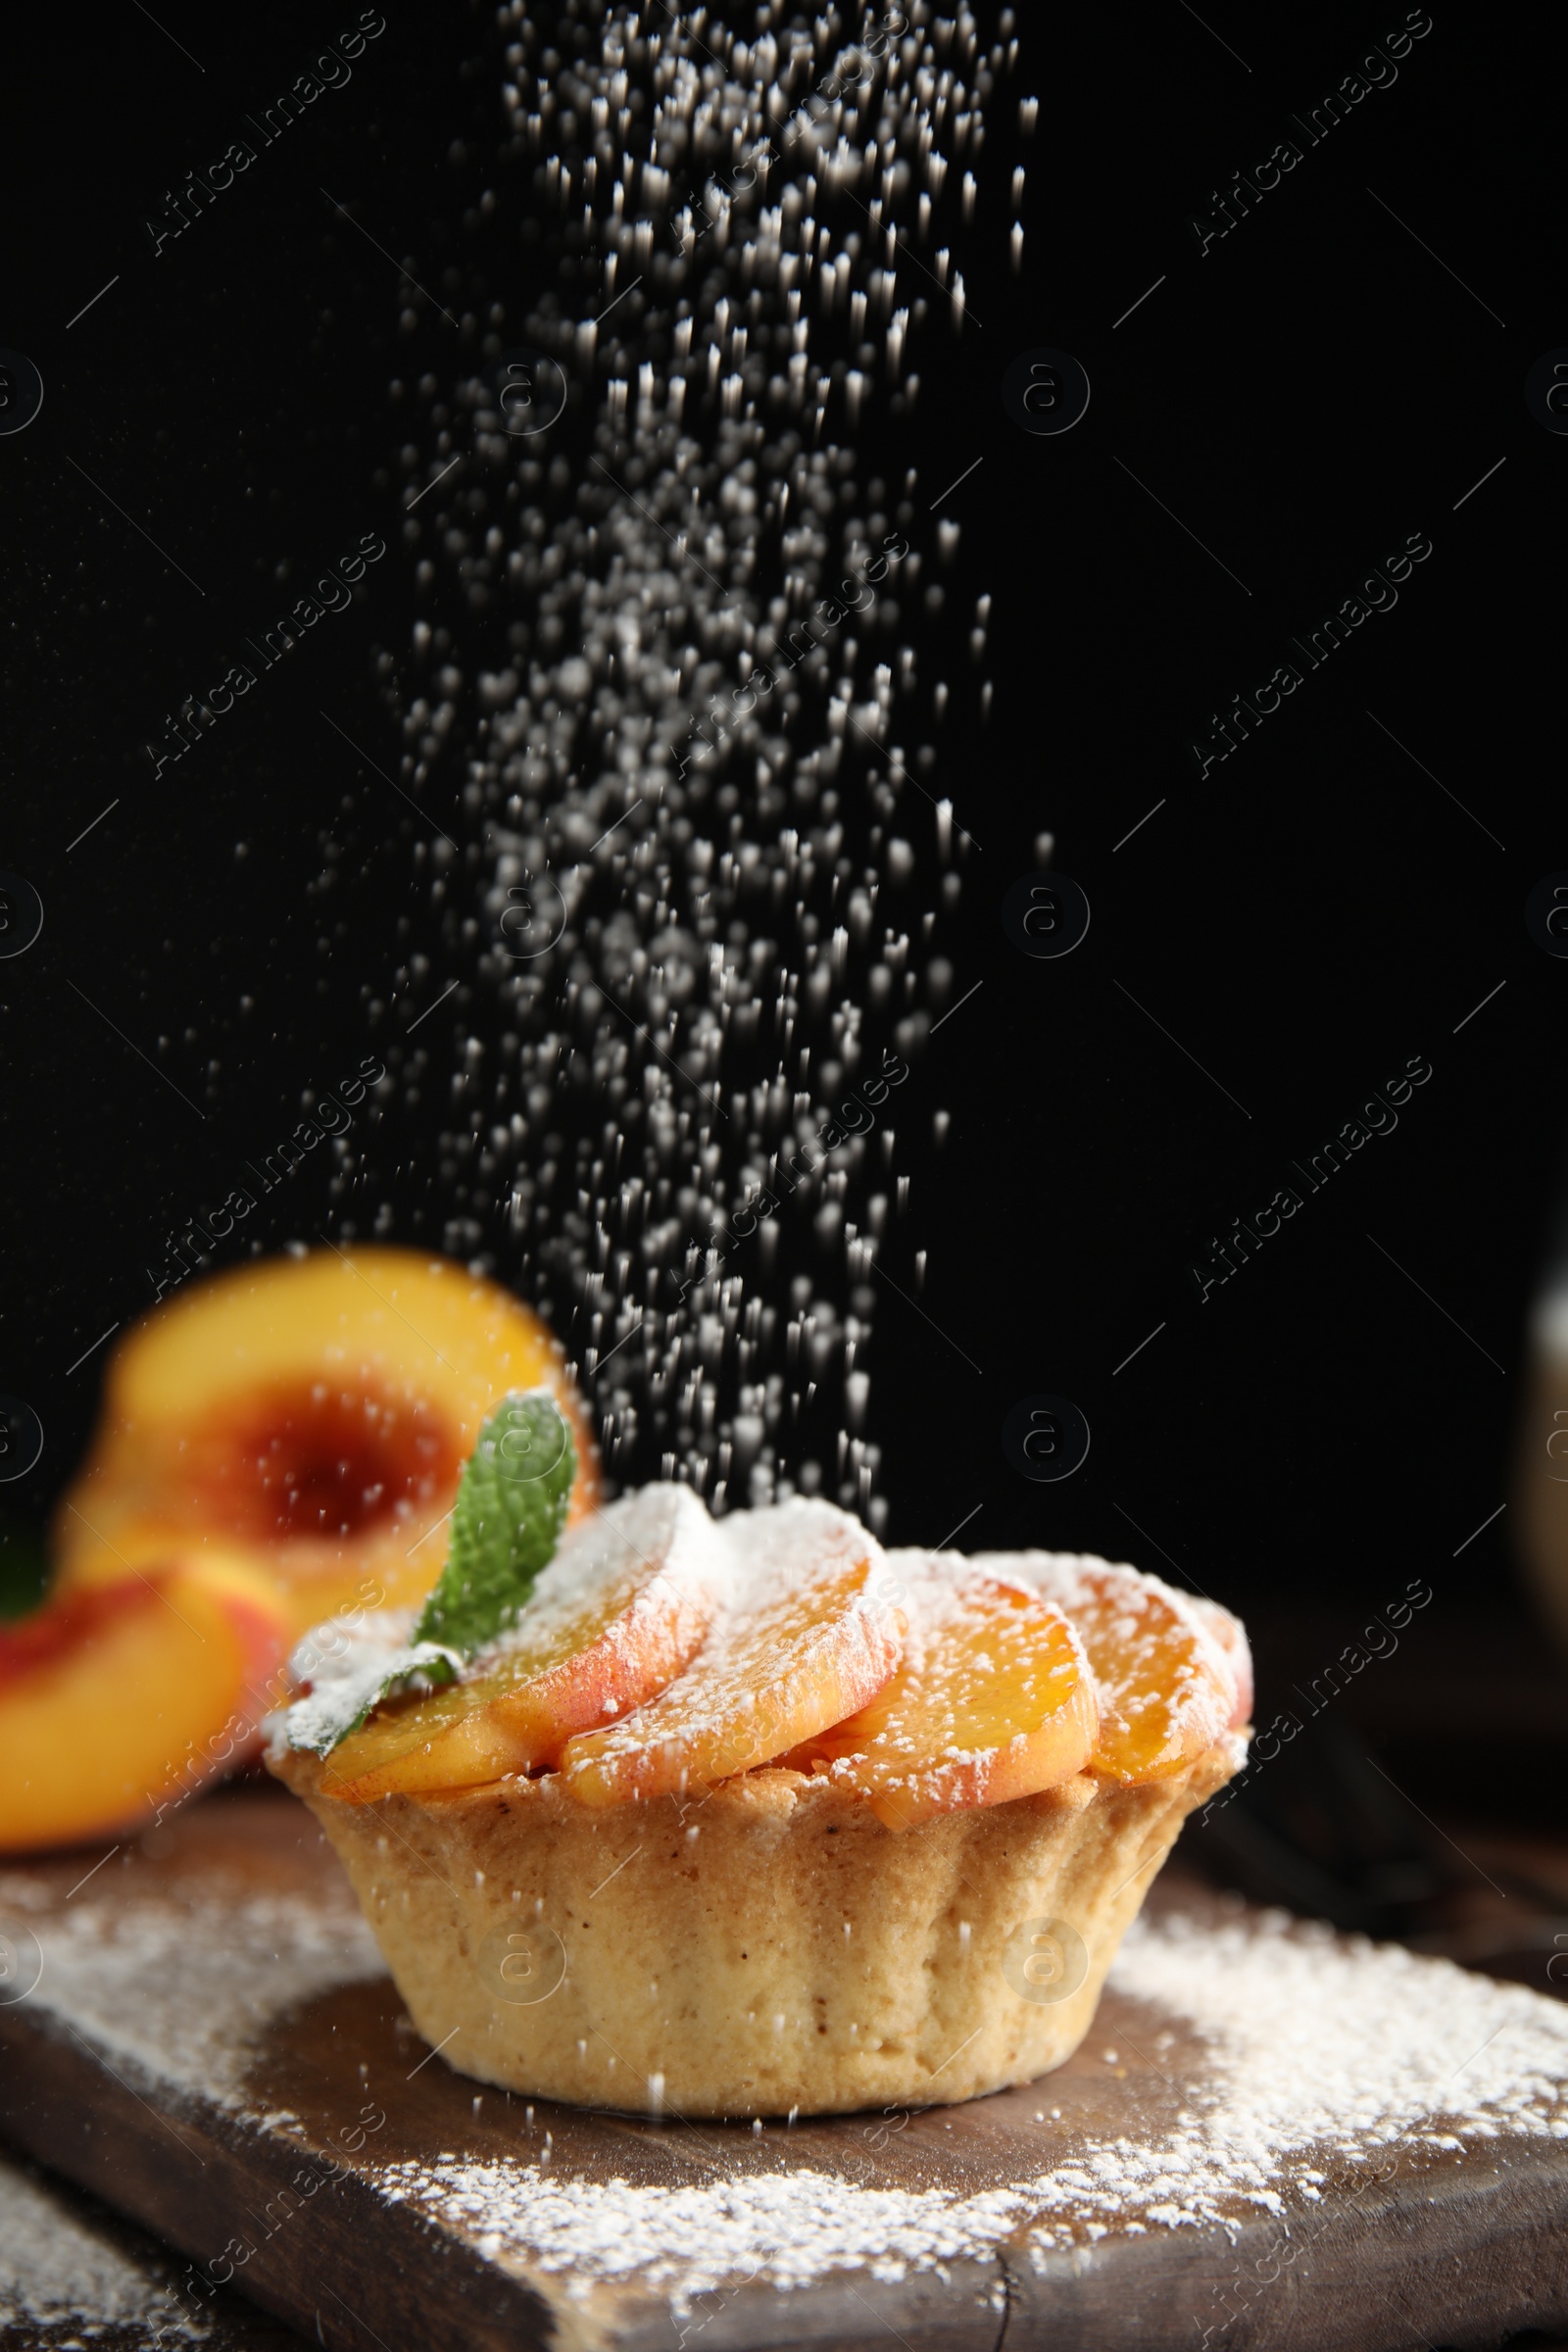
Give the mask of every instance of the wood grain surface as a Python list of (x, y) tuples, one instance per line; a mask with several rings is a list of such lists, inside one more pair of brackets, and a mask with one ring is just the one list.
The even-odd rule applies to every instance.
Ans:
[[(717, 2273), (684, 2296), (647, 2264), (563, 2266), (551, 2230), (497, 2229), (479, 2194), (463, 2213), (418, 2191), (440, 2162), (449, 2180), (561, 2184), (579, 2205), (612, 2184), (693, 2192), (817, 2176), (829, 2204), (867, 2193), (982, 2199), (1103, 2142), (1153, 2143), (1205, 2095), (1213, 2049), (1181, 2019), (1108, 1989), (1085, 2048), (1042, 2083), (960, 2107), (742, 2129), (579, 2112), (517, 2099), (455, 2076), (414, 2034), (314, 1822), (282, 1794), (251, 1792), (212, 1798), (83, 1877), (95, 1857), (45, 1860), (0, 1873), (0, 1931), (42, 1955), (41, 1982), (0, 2009), (0, 2128), (19, 2146), (187, 2254), (172, 2284), (192, 2312), (230, 2284), (324, 2345), (354, 2352), (438, 2352), (541, 2345), (638, 2352), (718, 2352), (790, 2345), (963, 2352), (1220, 2346), (1227, 2352), (1391, 2352), (1407, 2345), (1496, 2346), (1521, 2328), (1568, 2328), (1568, 2142), (1501, 2132), (1422, 2154), (1327, 2160), (1318, 2201), (1208, 2228), (1103, 2228), (1075, 2244), (1041, 2251), (1026, 2213), (980, 2251), (844, 2260), (786, 2287), (755, 2266)], [(698, 2257), (700, 2230), (670, 2204), (665, 2255)], [(1200, 1904), (1198, 1890), (1162, 1882), (1161, 1903)]]

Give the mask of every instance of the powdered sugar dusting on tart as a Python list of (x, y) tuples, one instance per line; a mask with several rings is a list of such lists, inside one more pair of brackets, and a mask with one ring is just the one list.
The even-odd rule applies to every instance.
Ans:
[(1209, 1637), (1235, 1683), (1236, 1692), (1229, 1728), (1238, 1729), (1250, 1721), (1254, 1698), (1253, 1669), (1250, 1643), (1242, 1620), (1222, 1604), (1205, 1595), (1183, 1593), (1177, 1594)]
[(400, 1668), (409, 1672), (439, 1663), (461, 1665), (458, 1654), (439, 1643), (411, 1642), (418, 1611), (413, 1606), (378, 1610), (352, 1624), (329, 1621), (307, 1634), (290, 1657), (290, 1673), (296, 1683), (310, 1683), (308, 1694), (267, 1718), (263, 1730), (273, 1753), (286, 1744), (314, 1750), (326, 1746), (377, 1699), (391, 1673)]
[[(858, 1563), (869, 1560), (873, 1576), (884, 1564), (882, 1549), (855, 1516), (825, 1501), (798, 1497), (782, 1504), (735, 1514), (716, 1525), (724, 1556), (718, 1607), (703, 1647), (690, 1668), (648, 1704), (593, 1738), (597, 1757), (606, 1763), (642, 1754), (667, 1725), (678, 1725), (683, 1741), (721, 1737), (733, 1723), (744, 1724), (758, 1697), (757, 1652), (775, 1621), (781, 1623), (814, 1588), (827, 1589)], [(887, 1601), (868, 1592), (857, 1599), (853, 1613), (880, 1632), (888, 1617)]]
[[(899, 1672), (862, 1714), (829, 1730), (820, 1743), (829, 1777), (852, 1785), (864, 1761), (868, 1726), (877, 1780), (939, 1810), (998, 1799), (983, 1794), (985, 1772), (1007, 1748), (1020, 1755), (1029, 1748), (1030, 1732), (1070, 1697), (1072, 1680), (1092, 1684), (1092, 1672), (1076, 1628), (1035, 1591), (960, 1555), (905, 1549), (890, 1553), (881, 1587), (906, 1619)], [(1094, 1731), (1092, 1708), (1074, 1746), (1062, 1748), (1055, 1777), (1065, 1778), (1086, 1763)], [(979, 1728), (1001, 1733), (1008, 1722), (1017, 1728), (988, 1744)]]
[[(540, 1573), (518, 1621), (473, 1654), (462, 1671), (476, 1680), (519, 1646), (547, 1648), (554, 1629), (567, 1635), (580, 1623), (585, 1595), (650, 1565), (683, 1593), (722, 1589), (733, 1577), (721, 1535), (699, 1499), (683, 1487), (663, 1483), (628, 1494), (566, 1531), (554, 1557)], [(285, 1745), (315, 1750), (371, 1702), (398, 1662), (414, 1667), (442, 1657), (461, 1665), (455, 1654), (429, 1642), (409, 1647), (419, 1610), (408, 1607), (376, 1611), (354, 1620), (331, 1619), (303, 1638), (290, 1660), (291, 1675), (310, 1692), (268, 1718), (266, 1729), (274, 1755)]]
[[(1102, 1720), (1112, 1729), (1130, 1727), (1155, 1707), (1166, 1717), (1172, 1744), (1201, 1746), (1215, 1738), (1214, 1675), (1227, 1692), (1227, 1715), (1235, 1716), (1238, 1694), (1237, 1677), (1224, 1648), (1192, 1608), (1191, 1597), (1152, 1574), (1088, 1555), (1029, 1551), (975, 1555), (975, 1565), (1035, 1589), (1078, 1626), (1096, 1662)], [(1157, 1641), (1156, 1621), (1171, 1609), (1194, 1638), (1188, 1655), (1163, 1657), (1155, 1691), (1140, 1688), (1147, 1646)], [(1105, 1609), (1117, 1649), (1133, 1671), (1108, 1673), (1086, 1627), (1091, 1616)]]
[(729, 1567), (722, 1536), (700, 1499), (685, 1487), (667, 1483), (643, 1488), (618, 1499), (568, 1530), (550, 1563), (540, 1572), (520, 1619), (475, 1654), (467, 1670), (476, 1679), (518, 1647), (546, 1647), (554, 1628), (568, 1631), (580, 1623), (584, 1600), (594, 1588), (653, 1568), (680, 1592), (720, 1592)]
[(876, 1541), (854, 1514), (822, 1500), (797, 1497), (781, 1504), (732, 1515), (720, 1524), (730, 1566), (723, 1614), (711, 1637), (714, 1646), (730, 1632), (739, 1633), (757, 1616), (780, 1598), (785, 1590), (836, 1574), (852, 1561), (866, 1559), (879, 1568), (887, 1558)]

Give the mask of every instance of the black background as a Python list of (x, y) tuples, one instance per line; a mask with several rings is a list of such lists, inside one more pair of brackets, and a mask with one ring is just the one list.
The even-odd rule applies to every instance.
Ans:
[[(1564, 328), (1556, 175), (1563, 35), (1552, 18), (1450, 12), (1235, 231), (1200, 257), (1185, 222), (1405, 14), (1358, 8), (1271, 19), (1171, 8), (1022, 15), (1018, 68), (992, 104), (977, 221), (961, 251), (970, 319), (923, 374), (915, 417), (879, 465), (918, 467), (914, 545), (962, 525), (946, 580), (951, 702), (936, 771), (969, 832), (953, 1000), (900, 1104), (900, 1163), (914, 1181), (888, 1271), (929, 1251), (924, 1319), (887, 1295), (868, 1360), (893, 1539), (987, 1545), (1047, 1542), (1165, 1567), (1243, 1607), (1302, 1596), (1374, 1604), (1421, 1574), (1446, 1602), (1514, 1605), (1506, 1516), (1453, 1556), (1507, 1494), (1525, 1345), (1560, 1153), (1567, 972), (1526, 938), (1524, 898), (1564, 851), (1553, 710), (1559, 609), (1553, 534), (1568, 448), (1527, 415), (1524, 375)], [(3, 865), (41, 891), (44, 936), (1, 970), (9, 1191), (0, 1382), (43, 1416), (44, 1457), (3, 1499), (39, 1519), (86, 1442), (107, 1348), (67, 1373), (102, 1330), (144, 1310), (171, 1223), (220, 1197), (322, 1090), (404, 1031), (445, 981), (411, 849), (430, 828), (367, 762), (398, 772), (375, 659), (404, 660), (416, 604), (394, 464), (403, 429), (388, 391), (452, 334), (428, 303), (402, 332), (398, 273), (322, 188), (443, 301), (480, 257), (516, 317), (537, 291), (522, 176), (478, 214), (499, 123), (499, 36), (487, 12), (396, 6), (352, 74), (156, 259), (144, 221), (358, 11), (220, 16), (167, 1), (158, 15), (36, 13), (28, 75), (11, 80), (3, 343), (29, 355), (47, 385), (39, 419), (0, 448), (7, 516)], [(145, 746), (323, 565), (373, 530), (390, 543), (363, 597), (156, 782)], [(1200, 781), (1186, 743), (1412, 532), (1434, 542), (1390, 613), (1374, 617), (1232, 758)], [(1200, 1304), (1189, 1264), (1415, 1054), (1435, 1073), (1401, 1114), (1232, 1282)], [(427, 1099), (387, 1103), (373, 1201), (290, 1192), (265, 1239), (309, 1239), (391, 1202), (391, 1239), (440, 1242), (432, 1132), (451, 1031), (436, 1019)], [(1094, 906), (1088, 939), (1062, 961), (1029, 961), (1004, 936), (999, 906), (1044, 832)], [(1093, 1427), (1088, 1462), (1062, 1485), (1026, 1485), (1000, 1447), (1008, 1407), (1040, 1390), (1071, 1396)], [(1037, 344), (1071, 350), (1094, 386), (1085, 419), (1057, 439), (1020, 432), (1000, 399), (1006, 364)], [(1007, 268), (1008, 172), (1027, 161), (1022, 275)], [(994, 598), (983, 662), (962, 650), (976, 597)], [(427, 816), (451, 822), (453, 778), (435, 778)], [(1040, 122), (1023, 138), (1015, 100), (1034, 91)]]

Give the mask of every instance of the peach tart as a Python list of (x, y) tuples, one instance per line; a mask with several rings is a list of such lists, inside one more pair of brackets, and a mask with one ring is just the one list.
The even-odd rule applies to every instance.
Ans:
[[(368, 1624), (325, 1672), (296, 1661), (302, 1696), (270, 1723), (269, 1765), (309, 1803), (343, 1861), (416, 2026), (456, 2071), (526, 2094), (648, 2114), (729, 2119), (959, 2101), (1045, 2074), (1082, 2040), (1119, 1940), (1187, 1814), (1227, 1781), (1243, 1758), (1250, 1694), (1247, 1641), (1237, 1620), (1128, 1567), (1062, 1555), (885, 1552), (851, 1514), (806, 1498), (713, 1520), (688, 1489), (657, 1485), (575, 1524), (509, 1606), (475, 1565), (443, 1623), (441, 1587), (421, 1615)], [(485, 1542), (470, 1529), (453, 1547), (477, 1564)]]

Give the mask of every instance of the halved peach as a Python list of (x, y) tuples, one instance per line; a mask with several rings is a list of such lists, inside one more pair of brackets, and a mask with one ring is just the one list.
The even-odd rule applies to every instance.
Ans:
[(274, 1582), (293, 1630), (301, 1632), (350, 1601), (398, 1604), (419, 1599), (445, 1564), (446, 1526), (461, 1469), (486, 1416), (508, 1391), (548, 1385), (572, 1423), (579, 1456), (571, 1515), (582, 1516), (596, 1496), (596, 1455), (591, 1429), (552, 1334), (519, 1300), (449, 1260), (410, 1250), (358, 1245), (242, 1265), (199, 1283), (144, 1318), (118, 1348), (109, 1367), (102, 1420), (87, 1466), (64, 1501), (55, 1526), (59, 1589), (75, 1590), (206, 1545), (243, 1559)]
[(720, 1525), (732, 1561), (725, 1611), (692, 1665), (659, 1696), (620, 1723), (568, 1740), (561, 1760), (570, 1791), (596, 1808), (699, 1788), (772, 1760), (861, 1708), (892, 1675), (901, 1654), (904, 1618), (889, 1602), (866, 1590), (885, 1565), (879, 1545), (856, 1520), (824, 1503), (801, 1501), (741, 1513)]
[(331, 1750), (323, 1765), (322, 1786), (335, 1797), (360, 1803), (398, 1790), (464, 1788), (556, 1764), (568, 1738), (628, 1714), (667, 1686), (697, 1651), (713, 1615), (721, 1555), (718, 1536), (700, 1501), (686, 1489), (664, 1484), (624, 1498), (568, 1533), (514, 1629), (483, 1652), (460, 1681), (422, 1697), (384, 1700), (369, 1720)]
[(262, 1716), (279, 1695), (289, 1634), (269, 1583), (239, 1564), (212, 1561), (164, 1566), (49, 1600), (28, 1617), (0, 1629), (0, 1850), (21, 1851), (97, 1839), (130, 1829), (245, 1759), (257, 1746)]
[(1081, 1645), (1068, 1621), (1037, 1595), (999, 1578), (965, 1571), (967, 1563), (932, 1564), (909, 1573), (909, 1635), (898, 1670), (866, 1707), (783, 1759), (800, 1769), (828, 1769), (836, 1785), (861, 1790), (884, 1825), (898, 1831), (942, 1813), (997, 1804), (1046, 1789), (1083, 1769), (1094, 1748), (1099, 1719), (1093, 1678)]
[(1230, 1722), (1238, 1697), (1236, 1678), (1183, 1596), (1154, 1576), (1076, 1555), (1023, 1553), (977, 1556), (977, 1564), (993, 1572), (1018, 1576), (1069, 1618), (1082, 1641), (1096, 1679), (1101, 1719), (1092, 1761), (1094, 1769), (1130, 1786), (1176, 1774), (1220, 1739)]

